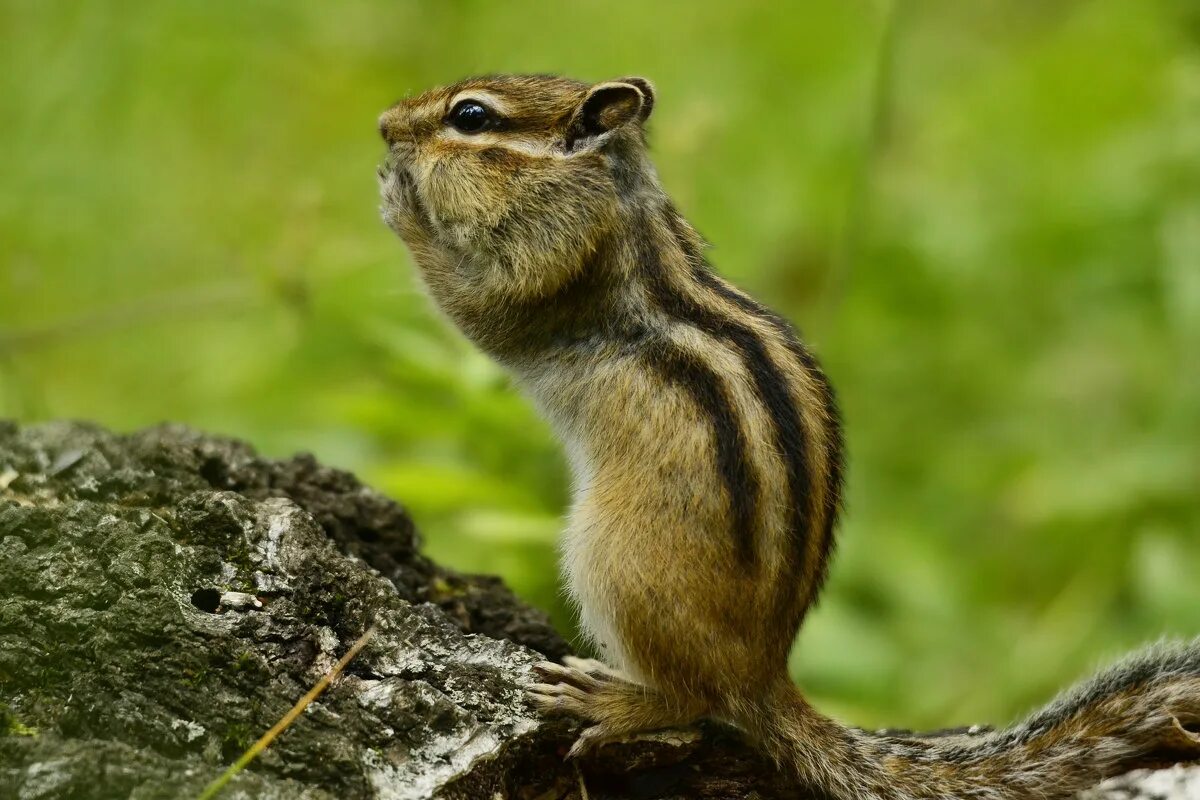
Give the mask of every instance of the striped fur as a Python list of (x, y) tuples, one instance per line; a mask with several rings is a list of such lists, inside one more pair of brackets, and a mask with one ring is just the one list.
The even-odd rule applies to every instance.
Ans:
[[(408, 243), (436, 305), (473, 341), (509, 369), (564, 440), (576, 488), (563, 544), (564, 569), (584, 627), (612, 667), (547, 665), (533, 696), (542, 705), (593, 721), (576, 746), (580, 750), (608, 737), (715, 716), (738, 725), (820, 798), (1060, 797), (1181, 741), (1170, 719), (1200, 719), (1200, 645), (1149, 655), (1053, 706), (1021, 727), (978, 739), (914, 740), (864, 736), (818, 714), (787, 681), (788, 650), (827, 573), (841, 501), (842, 438), (834, 394), (822, 370), (787, 322), (717, 276), (705, 261), (702, 241), (664, 194), (647, 154), (643, 125), (654, 105), (653, 89), (643, 78), (588, 84), (547, 76), (474, 78), (403, 101), (384, 113), (379, 126), (390, 149), (380, 180), (385, 221)], [(479, 134), (454, 130), (448, 113), (465, 99), (491, 108), (489, 123)]]
[(758, 481), (748, 457), (750, 445), (738, 421), (735, 404), (725, 389), (720, 376), (700, 357), (663, 338), (644, 349), (645, 362), (668, 384), (679, 387), (686, 391), (712, 427), (715, 464), (729, 498), (731, 526), (739, 559), (749, 568), (755, 561), (755, 535), (756, 519), (755, 506), (759, 493)]

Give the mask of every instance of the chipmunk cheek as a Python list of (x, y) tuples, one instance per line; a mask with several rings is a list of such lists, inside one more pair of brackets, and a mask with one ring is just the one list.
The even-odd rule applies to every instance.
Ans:
[(429, 171), (426, 178), (418, 181), (418, 196), (424, 203), (433, 221), (440, 227), (447, 230), (452, 228), (458, 233), (453, 237), (457, 246), (467, 243), (466, 231), (470, 228), (487, 228), (495, 224), (499, 214), (503, 213), (495, 201), (495, 191), (490, 191), (486, 177), (460, 160), (443, 160), (434, 165)]

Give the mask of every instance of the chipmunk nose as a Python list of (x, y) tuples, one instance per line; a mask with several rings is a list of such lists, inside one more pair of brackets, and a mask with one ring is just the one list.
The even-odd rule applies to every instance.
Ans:
[(390, 111), (386, 111), (378, 118), (378, 127), (381, 136), (387, 144), (391, 145), (394, 141), (394, 136), (392, 132), (392, 124)]
[(378, 124), (381, 136), (388, 145), (393, 145), (402, 135), (408, 126), (398, 108), (394, 107), (383, 112), (379, 117)]

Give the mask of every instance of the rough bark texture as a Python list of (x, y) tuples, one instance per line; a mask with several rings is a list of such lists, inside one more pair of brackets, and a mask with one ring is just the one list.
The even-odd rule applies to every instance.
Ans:
[[(607, 798), (618, 799), (796, 797), (775, 773), (726, 729), (670, 732), (604, 748), (581, 764), (562, 761), (573, 732), (568, 722), (539, 722), (522, 696), (533, 662), (569, 652), (542, 614), (521, 604), (497, 579), (454, 574), (421, 556), (412, 522), (401, 506), (305, 455), (281, 462), (260, 458), (245, 444), (168, 425), (121, 437), (89, 425), (62, 423), (23, 428), (0, 421), (0, 798), (191, 798), (283, 715), (372, 623), (379, 632), (336, 684), (220, 795), (227, 798), (565, 798)], [(1125, 778), (1088, 798), (1200, 797), (1198, 772), (1181, 769)]]

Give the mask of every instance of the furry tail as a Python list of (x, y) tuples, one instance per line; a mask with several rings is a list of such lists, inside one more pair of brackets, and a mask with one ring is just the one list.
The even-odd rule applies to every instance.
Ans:
[(1001, 800), (1070, 798), (1106, 778), (1139, 767), (1200, 759), (1200, 638), (1189, 643), (1161, 644), (1132, 656), (1064, 694), (1043, 709), (1009, 729), (981, 735), (949, 735), (923, 738), (876, 736), (845, 727), (815, 711), (791, 684), (780, 684), (759, 707), (735, 710), (730, 716), (783, 767), (792, 769), (813, 797), (841, 800)]

